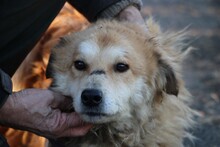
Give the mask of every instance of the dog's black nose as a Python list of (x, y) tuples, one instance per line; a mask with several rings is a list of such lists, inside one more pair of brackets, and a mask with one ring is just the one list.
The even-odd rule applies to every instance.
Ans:
[(102, 97), (103, 95), (101, 91), (96, 89), (87, 89), (83, 91), (81, 95), (81, 97), (82, 103), (86, 106), (92, 107), (94, 106), (98, 106), (102, 101)]

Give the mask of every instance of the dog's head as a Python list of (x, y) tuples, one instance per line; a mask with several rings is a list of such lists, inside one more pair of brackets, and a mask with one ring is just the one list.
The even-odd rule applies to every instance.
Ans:
[(159, 91), (174, 95), (178, 95), (178, 83), (174, 72), (171, 65), (165, 60), (171, 60), (169, 59), (163, 58), (163, 54), (160, 43), (155, 38), (155, 34), (151, 34), (145, 27), (127, 23), (122, 23), (105, 21), (103, 22), (99, 22), (85, 30), (76, 34), (71, 34), (60, 40), (60, 44), (52, 50), (52, 56), (53, 58), (49, 66), (52, 66), (53, 89), (73, 98), (73, 106), (76, 112), (80, 114), (84, 121), (95, 123), (101, 123), (113, 121), (117, 118), (118, 121), (120, 118), (131, 117), (133, 112), (142, 105), (150, 107), (155, 94)]

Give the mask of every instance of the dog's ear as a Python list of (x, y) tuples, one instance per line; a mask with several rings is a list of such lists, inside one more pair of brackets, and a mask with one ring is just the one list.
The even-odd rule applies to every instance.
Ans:
[(64, 37), (60, 37), (58, 40), (58, 42), (55, 46), (55, 47), (52, 48), (48, 63), (46, 71), (46, 78), (52, 78), (53, 77), (52, 73), (53, 75), (53, 69), (52, 64), (55, 58), (54, 56), (56, 55), (53, 54), (53, 50), (56, 49), (62, 48), (67, 42), (65, 38)]
[(163, 77), (161, 82), (163, 83), (162, 86), (162, 90), (168, 94), (172, 94), (173, 95), (178, 96), (179, 88), (178, 82), (176, 78), (176, 76), (174, 72), (172, 67), (168, 64), (162, 60), (161, 59), (157, 62), (159, 63), (159, 67), (160, 77), (162, 76)]

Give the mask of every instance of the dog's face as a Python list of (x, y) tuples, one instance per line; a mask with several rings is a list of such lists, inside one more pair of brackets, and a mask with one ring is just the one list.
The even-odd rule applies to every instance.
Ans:
[[(137, 87), (142, 84), (141, 78), (134, 75), (135, 68), (138, 68), (139, 65), (134, 66), (131, 59), (132, 55), (131, 49), (128, 49), (130, 45), (126, 46), (121, 44), (113, 44), (109, 42), (109, 45), (100, 46), (97, 40), (90, 39), (80, 42), (73, 57), (72, 69), (72, 75), (74, 75), (74, 79), (70, 87), (70, 94), (74, 99), (74, 107), (76, 112), (80, 113), (85, 120), (91, 122), (103, 122), (112, 120), (115, 117), (121, 114), (126, 114), (126, 112), (130, 112), (128, 104), (129, 104), (130, 99), (138, 89)], [(111, 39), (110, 37), (105, 39)]]
[[(159, 65), (160, 63), (158, 53), (155, 52), (155, 44), (151, 42), (147, 35), (143, 35), (144, 33), (139, 30), (132, 30), (127, 26), (123, 26), (117, 23), (109, 24), (109, 22), (105, 22), (96, 25), (84, 31), (74, 35), (70, 35), (61, 40), (60, 45), (52, 51), (53, 58), (52, 67), (54, 81), (53, 84), (55, 90), (73, 98), (73, 106), (76, 112), (79, 113), (84, 121), (95, 123), (101, 123), (110, 122), (121, 118), (130, 117), (134, 110), (137, 109), (141, 105), (149, 103), (153, 100), (154, 93), (159, 89), (153, 88), (158, 86), (156, 82), (157, 74), (160, 69)], [(166, 81), (166, 76), (160, 80)]]

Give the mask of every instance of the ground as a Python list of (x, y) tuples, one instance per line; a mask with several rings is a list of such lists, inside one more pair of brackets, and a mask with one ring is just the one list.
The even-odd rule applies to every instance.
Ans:
[(187, 147), (220, 147), (220, 1), (218, 0), (162, 0), (143, 0), (144, 7), (143, 5), (142, 13), (144, 17), (152, 16), (157, 21), (161, 24), (163, 30), (170, 30), (172, 31), (181, 30), (187, 27), (191, 35), (190, 45), (196, 48), (185, 61), (183, 70), (187, 88), (191, 93), (193, 97), (193, 102), (192, 107), (200, 112), (201, 117), (196, 118), (198, 123), (196, 128), (191, 131), (197, 138), (194, 143), (192, 143), (186, 139), (185, 143)]

